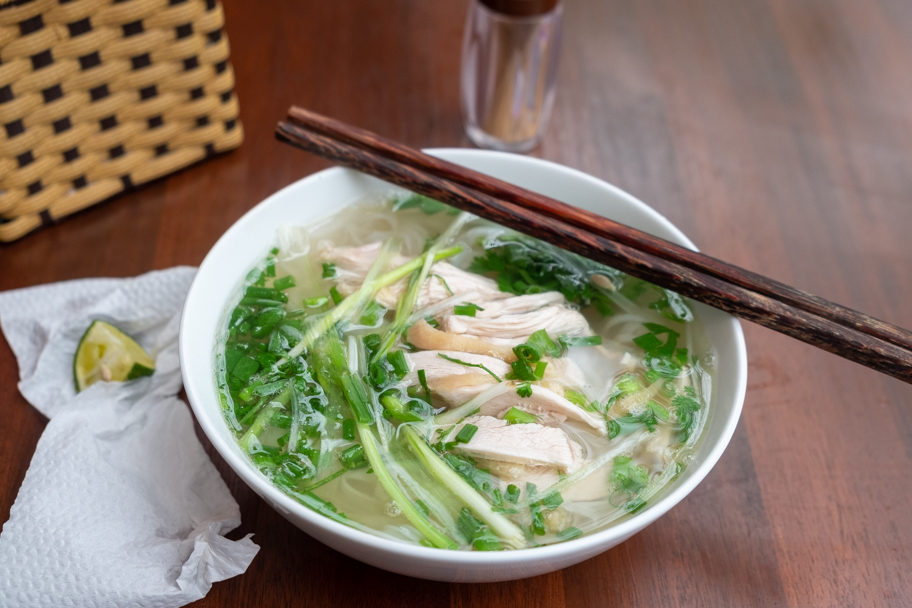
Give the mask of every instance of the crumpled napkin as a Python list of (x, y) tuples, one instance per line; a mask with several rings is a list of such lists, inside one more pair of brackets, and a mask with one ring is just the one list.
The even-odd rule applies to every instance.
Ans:
[[(19, 362), (22, 395), (51, 420), (40, 440), (9, 518), (0, 531), (0, 607), (110, 606), (177, 607), (203, 598), (214, 583), (244, 572), (260, 548), (249, 537), (234, 542), (222, 536), (240, 524), (240, 509), (196, 437), (188, 407), (176, 397), (181, 387), (178, 345), (180, 311), (196, 269), (180, 267), (127, 279), (77, 280), (0, 293), (0, 325)], [(108, 321), (136, 339), (157, 361), (154, 375), (126, 383), (98, 383), (76, 395), (71, 364), (78, 342), (89, 324), (96, 319)]]

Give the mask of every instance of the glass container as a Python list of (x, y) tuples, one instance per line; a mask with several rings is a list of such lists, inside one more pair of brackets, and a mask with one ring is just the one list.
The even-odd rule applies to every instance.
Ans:
[(517, 152), (528, 152), (538, 145), (546, 127), (553, 102), (560, 45), (562, 7), (557, 0), (471, 0), (463, 40), (461, 75), (461, 94), (466, 132), (471, 140), (480, 147)]

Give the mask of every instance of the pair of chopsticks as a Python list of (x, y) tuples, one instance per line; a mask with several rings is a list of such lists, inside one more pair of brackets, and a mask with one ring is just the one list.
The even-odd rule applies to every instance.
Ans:
[(690, 298), (777, 331), (912, 384), (912, 333), (864, 314), (578, 208), (435, 157), (367, 131), (295, 106), (290, 108), (287, 121), (279, 122), (276, 132), (277, 139), (356, 170), (429, 197), (607, 265)]

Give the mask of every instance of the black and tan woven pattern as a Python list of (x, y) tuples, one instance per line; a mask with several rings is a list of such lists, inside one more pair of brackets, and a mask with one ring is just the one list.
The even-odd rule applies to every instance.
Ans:
[(243, 138), (227, 40), (222, 31), (225, 16), (218, 0), (21, 0), (0, 8), (0, 241), (12, 241), (43, 225), (108, 198), (124, 190), (162, 176), (241, 143)]

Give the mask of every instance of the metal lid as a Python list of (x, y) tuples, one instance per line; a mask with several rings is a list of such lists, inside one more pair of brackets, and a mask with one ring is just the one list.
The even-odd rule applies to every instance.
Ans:
[(557, 6), (559, 0), (478, 0), (484, 5), (493, 11), (503, 14), (515, 17), (527, 17), (534, 16), (550, 12)]

